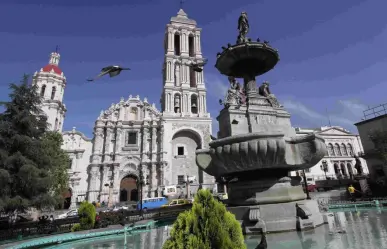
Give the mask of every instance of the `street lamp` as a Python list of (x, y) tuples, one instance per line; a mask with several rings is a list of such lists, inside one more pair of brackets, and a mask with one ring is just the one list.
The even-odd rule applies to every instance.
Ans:
[(308, 188), (307, 183), (306, 175), (305, 174), (305, 170), (302, 170), (303, 178), (304, 182), (305, 190), (307, 197), (308, 201), (309, 200), (311, 199)]
[(137, 189), (140, 189), (140, 216), (142, 216), (143, 208), (143, 185), (147, 185), (149, 183), (144, 181), (144, 177), (143, 174), (142, 169), (140, 169), (139, 174), (139, 178), (136, 183), (137, 185)]

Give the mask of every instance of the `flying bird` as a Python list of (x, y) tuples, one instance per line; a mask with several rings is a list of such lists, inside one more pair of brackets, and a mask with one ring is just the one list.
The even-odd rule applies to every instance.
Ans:
[(130, 70), (130, 68), (123, 68), (119, 66), (115, 65), (111, 65), (113, 66), (108, 66), (104, 68), (102, 68), (100, 74), (95, 77), (96, 78), (91, 79), (87, 79), (87, 81), (93, 81), (107, 74), (109, 74), (110, 77), (114, 77), (120, 74), (122, 70)]
[(194, 62), (191, 63), (190, 66), (195, 72), (201, 72), (203, 71), (203, 67), (206, 65), (208, 60), (206, 59), (204, 59), (203, 62), (196, 63)]

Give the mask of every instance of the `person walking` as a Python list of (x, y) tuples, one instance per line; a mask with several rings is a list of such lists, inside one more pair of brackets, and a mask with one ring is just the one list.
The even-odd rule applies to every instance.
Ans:
[(348, 191), (350, 195), (351, 201), (356, 202), (355, 192), (359, 192), (359, 193), (361, 192), (357, 190), (353, 187), (352, 183), (350, 186), (349, 184)]

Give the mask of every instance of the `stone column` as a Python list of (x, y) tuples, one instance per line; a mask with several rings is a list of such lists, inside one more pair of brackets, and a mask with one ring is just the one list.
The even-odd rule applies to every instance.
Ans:
[(144, 121), (143, 129), (143, 133), (142, 140), (143, 138), (142, 145), (142, 162), (148, 162), (149, 159), (148, 155), (149, 151), (149, 140), (148, 142), (149, 136), (149, 125), (148, 121)]
[(169, 54), (173, 54), (174, 52), (174, 35), (172, 30), (170, 29), (168, 29), (167, 38), (167, 51), (168, 49), (167, 53)]
[(174, 74), (175, 79), (174, 80), (175, 86), (180, 86), (181, 84), (181, 79), (182, 79), (180, 70), (181, 68), (180, 64), (179, 64), (175, 62), (174, 66), (175, 70), (175, 76)]
[(75, 163), (75, 167), (74, 171), (79, 172), (79, 166), (80, 162), (79, 162), (82, 157), (82, 153), (78, 153), (80, 152), (76, 153)]
[(111, 160), (110, 150), (112, 145), (113, 128), (111, 123), (109, 122), (108, 126), (106, 130), (105, 143), (104, 158), (104, 162), (110, 162)]
[(201, 47), (200, 36), (200, 32), (199, 32), (195, 34), (197, 35), (195, 37), (197, 42), (196, 46), (197, 45), (196, 53), (199, 55), (203, 54), (201, 52)]
[(157, 123), (158, 122), (154, 121), (152, 123), (152, 161), (155, 162), (157, 161), (158, 143), (157, 145)]
[(122, 123), (120, 122), (117, 123), (116, 134), (116, 140), (114, 145), (115, 147), (115, 161), (119, 161), (121, 160), (121, 156), (117, 154), (120, 154), (123, 146), (124, 146), (123, 142), (124, 140), (122, 127)]
[(93, 165), (95, 166), (91, 166), (90, 173), (89, 171), (90, 177), (89, 190), (89, 194), (88, 198), (89, 202), (97, 201), (98, 193), (99, 195), (100, 183), (100, 170), (98, 165)]
[(104, 139), (103, 141), (104, 133), (103, 128), (101, 127), (96, 127), (94, 134), (94, 147), (93, 152), (92, 163), (100, 163), (100, 158), (102, 153), (103, 145)]
[(110, 180), (108, 176), (109, 174), (109, 166), (107, 165), (102, 165), (102, 178), (101, 193), (101, 197), (102, 195), (104, 199), (102, 199), (106, 201), (104, 202), (107, 202), (107, 196), (105, 184), (110, 184)]
[(113, 173), (112, 171), (113, 177), (112, 175), (113, 181), (113, 188), (114, 192), (116, 192), (119, 194), (114, 194), (113, 203), (113, 204), (118, 202), (119, 201), (120, 181), (120, 177), (119, 173), (120, 165), (119, 163), (113, 163)]

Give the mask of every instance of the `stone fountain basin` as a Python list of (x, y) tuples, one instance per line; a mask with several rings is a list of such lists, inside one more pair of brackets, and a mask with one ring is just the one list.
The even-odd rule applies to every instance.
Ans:
[(243, 134), (215, 140), (209, 143), (209, 149), (201, 149), (196, 151), (196, 161), (199, 167), (204, 170), (207, 174), (218, 177), (249, 171), (254, 171), (262, 169), (279, 169), (292, 171), (306, 169), (311, 167), (318, 163), (327, 153), (327, 149), (323, 138), (314, 134), (286, 138), (283, 133), (261, 133)]

